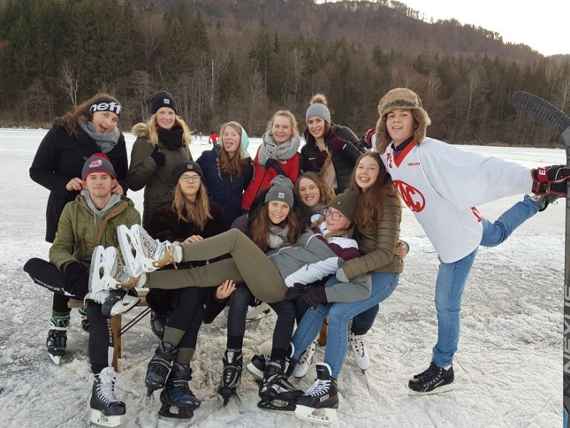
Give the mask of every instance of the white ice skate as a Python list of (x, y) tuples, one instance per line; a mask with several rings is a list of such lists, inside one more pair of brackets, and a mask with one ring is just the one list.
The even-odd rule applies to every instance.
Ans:
[(364, 335), (357, 335), (351, 332), (350, 334), (349, 341), (356, 361), (358, 366), (362, 371), (363, 373), (369, 368), (370, 364), (369, 356), (367, 352), (364, 337)]
[(117, 381), (117, 376), (112, 367), (106, 367), (96, 376), (92, 388), (92, 392), (90, 402), (90, 406), (89, 421), (94, 424), (106, 427), (118, 427), (122, 422), (123, 417), (126, 413), (126, 405), (115, 396), (115, 389)]
[(310, 368), (317, 348), (317, 341), (313, 341), (306, 350), (301, 356), (292, 373), (295, 378), (301, 378), (305, 376)]
[(152, 272), (170, 264), (182, 261), (182, 249), (179, 245), (173, 244), (168, 241), (161, 242), (152, 238), (140, 225), (136, 224), (129, 228), (123, 224), (117, 227), (117, 235), (122, 256), (128, 272), (132, 277), (138, 277), (147, 272)]

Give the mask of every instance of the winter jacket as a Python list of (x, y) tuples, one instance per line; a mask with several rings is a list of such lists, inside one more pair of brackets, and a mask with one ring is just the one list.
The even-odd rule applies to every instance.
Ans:
[(351, 280), (356, 277), (367, 273), (376, 272), (384, 272), (401, 273), (403, 270), (403, 262), (401, 258), (394, 254), (399, 235), (402, 212), (401, 211), (401, 204), (398, 196), (391, 184), (386, 184), (385, 195), (380, 211), (376, 215), (376, 223), (374, 227), (365, 230), (360, 228), (356, 229), (355, 237), (358, 242), (360, 251), (364, 254), (363, 256), (347, 261), (342, 267), (347, 277)]
[(242, 214), (241, 203), (242, 205), (243, 192), (251, 180), (253, 173), (253, 169), (249, 158), (243, 161), (247, 163), (243, 170), (242, 175), (236, 176), (223, 175), (220, 169), (219, 162), (219, 146), (213, 149), (203, 152), (197, 162), (202, 169), (206, 186), (210, 200), (223, 207), (222, 218), (223, 223), (229, 228), (234, 220)]
[[(39, 146), (29, 171), (31, 179), (46, 188), (50, 191), (46, 211), (46, 241), (53, 242), (60, 217), (65, 205), (77, 197), (78, 192), (66, 190), (65, 186), (73, 178), (81, 178), (81, 170), (86, 160), (93, 154), (102, 151), (96, 143), (83, 129), (79, 128), (77, 136), (71, 135), (64, 129), (62, 120), (58, 119), (44, 137)], [(119, 182), (125, 193), (127, 189), (126, 180), (128, 163), (124, 137), (122, 133), (114, 149), (106, 154), (109, 158), (113, 166)]]
[(124, 197), (119, 199), (115, 204), (110, 206), (101, 216), (96, 215), (84, 195), (80, 194), (76, 199), (65, 206), (58, 224), (54, 242), (49, 251), (49, 260), (62, 271), (66, 264), (75, 261), (89, 265), (94, 248), (99, 245), (118, 247), (116, 228), (122, 224), (129, 226), (140, 223), (140, 216), (132, 201)]
[[(331, 159), (335, 170), (337, 182), (337, 187), (336, 192), (341, 193), (349, 186), (352, 173), (357, 159), (365, 150), (361, 145), (359, 139), (350, 128), (339, 125), (332, 125), (329, 130), (324, 139), (326, 147), (331, 155)], [(317, 146), (315, 138), (306, 130), (304, 134), (306, 143), (301, 150), (301, 168), (302, 172), (306, 172), (311, 171), (320, 173), (327, 156), (326, 152), (321, 152)]]
[(263, 166), (258, 162), (259, 152), (259, 148), (254, 162), (253, 171), (253, 178), (249, 184), (242, 199), (242, 207), (245, 211), (249, 210), (253, 202), (258, 195), (269, 188), (274, 177), (280, 174), (287, 176), (294, 184), (299, 176), (300, 166), (300, 156), (296, 152), (291, 158), (286, 161), (278, 161), (272, 160), (270, 164)]
[(167, 149), (165, 145), (159, 141), (156, 147), (164, 156), (165, 164), (159, 167), (151, 155), (156, 148), (148, 139), (149, 133), (148, 125), (139, 122), (132, 130), (137, 138), (132, 148), (130, 164), (128, 171), (127, 180), (129, 188), (136, 191), (144, 188), (143, 215), (143, 227), (147, 228), (155, 212), (160, 209), (170, 205), (173, 199), (173, 193), (177, 180), (173, 173), (175, 167), (185, 161), (193, 159), (189, 147), (185, 144), (174, 150)]

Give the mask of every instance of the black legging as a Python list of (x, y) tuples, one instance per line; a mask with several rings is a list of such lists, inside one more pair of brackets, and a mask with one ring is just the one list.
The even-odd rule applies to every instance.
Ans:
[(204, 303), (207, 299), (209, 294), (211, 293), (211, 289), (191, 288), (187, 288), (171, 291), (176, 293), (177, 303), (174, 310), (169, 314), (166, 326), (185, 331), (185, 333), (178, 345), (179, 348), (190, 348), (195, 349), (199, 330), (202, 324), (204, 309)]
[(91, 368), (93, 373), (97, 374), (102, 370), (109, 365), (108, 353), (108, 349), (110, 345), (110, 319), (102, 315), (101, 310), (101, 305), (87, 300), (87, 317), (89, 321), (89, 338), (88, 351)]

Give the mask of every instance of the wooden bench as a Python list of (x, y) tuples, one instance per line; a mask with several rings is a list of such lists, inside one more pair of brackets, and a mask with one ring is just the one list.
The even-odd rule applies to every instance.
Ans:
[[(135, 307), (146, 307), (142, 311), (138, 313), (124, 325), (122, 322), (122, 314), (111, 317), (111, 327), (110, 336), (112, 351), (112, 367), (118, 372), (120, 371), (119, 360), (122, 356), (122, 336), (131, 328), (146, 317), (150, 312), (151, 310), (148, 306), (146, 300), (147, 289), (140, 289), (142, 290), (137, 290), (140, 301)], [(83, 305), (83, 300), (70, 299), (68, 303), (68, 308), (81, 308)], [(132, 312), (133, 308), (128, 312)]]

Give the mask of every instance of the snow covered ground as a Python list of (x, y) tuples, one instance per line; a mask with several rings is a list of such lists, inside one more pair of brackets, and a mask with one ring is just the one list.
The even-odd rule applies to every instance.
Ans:
[[(383, 306), (367, 341), (372, 361), (366, 382), (349, 355), (339, 381), (341, 400), (338, 419), (343, 426), (376, 427), (553, 427), (561, 425), (562, 393), (562, 311), (564, 206), (560, 201), (524, 225), (502, 246), (492, 249), (481, 249), (464, 295), (461, 342), (455, 363), (456, 385), (454, 392), (424, 397), (409, 396), (407, 385), (409, 376), (427, 367), (436, 332), (433, 298), (437, 258), (431, 246), (410, 212), (405, 211), (401, 234), (412, 246), (399, 287)], [(48, 192), (29, 179), (28, 168), (45, 130), (0, 129), (0, 199), (2, 206), (0, 220), (0, 284), (3, 290), (0, 317), (0, 402), (2, 427), (85, 427), (91, 382), (86, 356), (87, 334), (80, 329), (78, 315), (74, 310), (68, 338), (69, 359), (59, 368), (51, 364), (44, 351), (51, 300), (50, 294), (32, 283), (20, 268), (29, 257), (47, 257), (49, 245), (43, 241), (45, 229), (44, 214)], [(220, 378), (225, 338), (224, 320), (220, 316), (212, 326), (202, 327), (193, 368), (192, 389), (204, 402), (192, 421), (193, 425), (203, 427), (231, 426), (236, 427), (304, 426), (290, 414), (257, 410), (257, 387), (245, 370), (240, 390), (242, 401), (221, 408), (214, 394)], [(119, 391), (127, 405), (128, 427), (156, 427), (159, 401), (144, 398), (144, 372), (156, 342), (146, 320), (126, 334)], [(466, 147), (467, 150), (494, 155), (532, 166), (564, 162), (563, 150), (522, 148)], [(246, 359), (267, 346), (271, 334), (272, 316), (248, 325), (245, 344)], [(489, 218), (495, 218), (519, 198), (509, 198), (481, 207), (481, 212)], [(209, 147), (202, 138), (192, 148), (195, 156)], [(304, 388), (311, 384), (314, 376), (312, 372), (299, 385)], [(129, 194), (141, 208), (142, 192)], [(250, 149), (253, 154), (259, 141), (254, 139)]]

